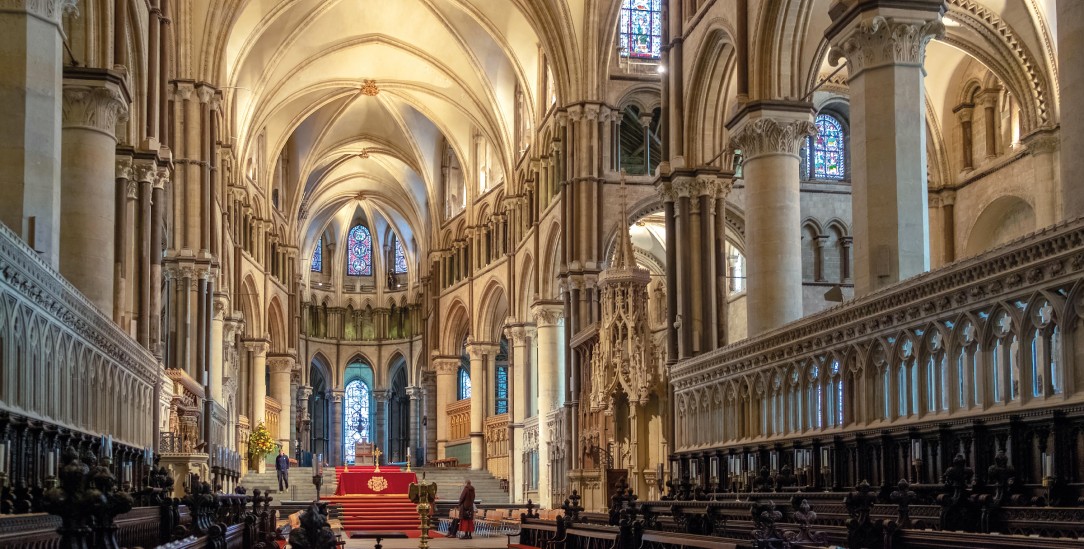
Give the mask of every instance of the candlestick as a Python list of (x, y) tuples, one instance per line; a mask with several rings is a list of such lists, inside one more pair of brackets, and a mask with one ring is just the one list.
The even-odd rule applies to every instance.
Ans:
[(0, 474), (7, 474), (7, 463), (8, 445), (8, 441), (0, 442)]
[(46, 477), (50, 477), (55, 476), (56, 454), (51, 450), (46, 453), (46, 470), (45, 468)]

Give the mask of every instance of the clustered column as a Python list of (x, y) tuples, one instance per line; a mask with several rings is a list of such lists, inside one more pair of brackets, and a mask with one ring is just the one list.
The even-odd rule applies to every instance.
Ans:
[(798, 230), (800, 226), (799, 149), (802, 141), (814, 132), (812, 104), (803, 103), (768, 102), (751, 102), (728, 124), (732, 147), (742, 150), (744, 160), (742, 167), (746, 190), (746, 240), (748, 264), (747, 292), (748, 334), (752, 337), (802, 317), (802, 291), (801, 251)]
[[(833, 22), (826, 32), (835, 60), (846, 57), (851, 101), (851, 159), (854, 234), (863, 236), (855, 242), (855, 295), (864, 295), (929, 269), (929, 219), (927, 213), (927, 161), (925, 119), (924, 59), (926, 43), (945, 32), (941, 20), (945, 2), (930, 0), (918, 0), (906, 3), (879, 0), (852, 4), (845, 9), (830, 12)], [(757, 275), (750, 270), (751, 284)]]

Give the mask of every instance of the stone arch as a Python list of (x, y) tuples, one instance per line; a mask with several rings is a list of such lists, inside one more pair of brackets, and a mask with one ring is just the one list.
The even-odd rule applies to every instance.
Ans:
[(277, 296), (272, 298), (267, 311), (267, 334), (270, 340), (270, 347), (269, 351), (273, 353), (281, 353), (285, 352), (289, 346), (286, 333), (286, 323), (281, 304)]
[(968, 256), (976, 255), (1036, 230), (1036, 220), (1034, 207), (1022, 198), (1012, 195), (1005, 195), (995, 199), (984, 208), (969, 231), (967, 236), (965, 252)]
[(460, 346), (469, 333), (471, 325), (471, 316), (466, 307), (461, 300), (455, 299), (449, 306), (442, 322), (443, 328), (440, 341), (442, 354), (450, 356), (459, 356), (461, 350)]
[(251, 275), (247, 275), (242, 283), (241, 300), (241, 311), (244, 318), (245, 336), (252, 338), (261, 338), (265, 335), (261, 312), (262, 308), (260, 305), (262, 302), (261, 295)]
[(732, 96), (729, 92), (733, 86), (732, 79), (735, 73), (736, 59), (733, 32), (723, 20), (712, 21), (705, 37), (695, 54), (695, 59), (689, 79), (689, 101), (686, 111), (689, 126), (685, 127), (687, 164), (692, 165), (709, 165), (722, 166), (719, 159), (728, 146), (728, 139), (724, 128), (729, 109), (727, 99)]
[(487, 282), (479, 303), (478, 314), (475, 320), (476, 324), (474, 332), (476, 339), (494, 342), (501, 338), (505, 321), (509, 314), (509, 306), (507, 296), (503, 286), (494, 276)]
[(544, 245), (541, 252), (541, 261), (538, 282), (538, 297), (542, 299), (556, 299), (560, 293), (556, 283), (560, 265), (563, 259), (563, 245), (562, 241), (563, 231), (561, 225), (556, 221), (552, 221), (543, 239)]

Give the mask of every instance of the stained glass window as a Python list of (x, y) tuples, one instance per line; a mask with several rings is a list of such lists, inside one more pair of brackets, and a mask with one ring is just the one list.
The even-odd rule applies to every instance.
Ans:
[(622, 7), (620, 12), (618, 46), (621, 50), (621, 56), (645, 59), (659, 59), (661, 54), (662, 17), (661, 10), (661, 0), (623, 0)]
[(372, 244), (371, 235), (368, 229), (362, 225), (356, 225), (349, 231), (348, 239), (347, 276), (368, 276), (372, 275)]
[(344, 461), (348, 464), (355, 464), (355, 446), (357, 442), (370, 442), (369, 428), (370, 422), (370, 390), (367, 384), (360, 380), (355, 380), (346, 385), (343, 407), (344, 411)]
[(313, 253), (311, 265), (311, 271), (316, 272), (322, 272), (322, 238), (320, 238), (317, 243), (315, 249)]
[(808, 138), (806, 150), (806, 169), (813, 179), (823, 179), (842, 180), (845, 176), (845, 154), (844, 133), (842, 125), (835, 117), (827, 114), (818, 114), (815, 120), (817, 136)]
[(393, 237), (394, 247), (394, 271), (396, 274), (407, 273), (407, 264), (404, 250), (401, 242), (398, 237)]
[(457, 400), (462, 400), (471, 398), (472, 386), (470, 376), (468, 370), (461, 366), (458, 371), (457, 377), (458, 381)]

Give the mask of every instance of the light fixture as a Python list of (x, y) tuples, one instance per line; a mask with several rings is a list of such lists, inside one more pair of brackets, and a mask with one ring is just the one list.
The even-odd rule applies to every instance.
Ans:
[(375, 80), (368, 79), (363, 82), (363, 86), (361, 87), (361, 91), (364, 95), (371, 96), (376, 96), (380, 90), (376, 84)]
[(656, 71), (658, 74), (662, 74), (666, 73), (666, 68), (664, 64), (661, 63), (657, 65)]

